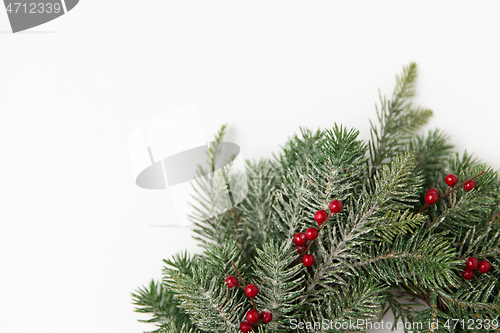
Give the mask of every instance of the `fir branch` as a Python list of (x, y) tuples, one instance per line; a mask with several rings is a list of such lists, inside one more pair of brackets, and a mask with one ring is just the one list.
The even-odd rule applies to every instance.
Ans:
[(370, 158), (370, 170), (369, 177), (373, 176), (376, 170), (394, 157), (404, 152), (407, 143), (414, 131), (426, 123), (432, 114), (431, 110), (419, 108), (413, 108), (408, 99), (414, 95), (413, 85), (416, 78), (416, 64), (412, 63), (404, 68), (401, 76), (396, 76), (397, 84), (392, 99), (388, 100), (379, 93), (380, 97), (380, 108), (376, 106), (377, 115), (380, 125), (380, 129), (370, 121), (371, 127), (371, 140), (369, 144)]
[[(235, 221), (240, 218), (234, 209), (228, 211), (228, 207), (232, 207), (231, 197), (228, 193), (234, 189), (228, 189), (228, 181), (225, 174), (219, 172), (215, 172), (216, 166), (221, 155), (221, 145), (226, 134), (226, 125), (222, 125), (221, 128), (215, 136), (213, 141), (208, 146), (207, 157), (208, 171), (201, 165), (198, 166), (197, 177), (194, 181), (193, 186), (194, 195), (192, 197), (193, 202), (190, 203), (194, 211), (188, 216), (190, 220), (195, 226), (194, 232), (199, 236), (194, 236), (204, 248), (211, 244), (221, 244), (227, 240), (234, 239), (235, 229)], [(234, 158), (233, 156), (229, 158), (227, 167), (231, 167), (231, 163)], [(238, 183), (239, 179), (232, 184)]]
[(306, 167), (303, 177), (308, 185), (305, 190), (304, 196), (305, 207), (312, 215), (319, 209), (328, 209), (329, 204), (333, 198), (340, 200), (347, 200), (353, 193), (356, 187), (362, 184), (362, 178), (364, 171), (366, 148), (362, 141), (358, 140), (359, 132), (353, 129), (349, 130), (345, 127), (334, 124), (333, 128), (325, 131), (323, 137), (318, 145), (318, 153), (305, 161)]
[(365, 249), (368, 253), (367, 257), (353, 264), (354, 267), (360, 267), (369, 274), (391, 285), (395, 285), (420, 286), (419, 290), (411, 290), (417, 293), (427, 290), (460, 286), (460, 282), (454, 272), (455, 268), (459, 261), (453, 246), (439, 235), (431, 235), (420, 232), (413, 235), (408, 239), (398, 236), (391, 245), (384, 243)]
[(207, 153), (208, 161), (207, 161), (211, 171), (210, 170), (211, 173), (215, 172), (215, 166), (218, 158), (220, 154), (220, 146), (226, 134), (226, 132), (227, 124), (223, 124), (215, 136), (214, 139), (209, 145)]
[(284, 238), (290, 239), (296, 231), (298, 229), (305, 227), (305, 222), (308, 216), (303, 208), (304, 207), (303, 200), (305, 191), (306, 181), (300, 175), (297, 169), (287, 169), (290, 171), (282, 177), (280, 187), (273, 192), (273, 196), (275, 199), (273, 205), (274, 214), (273, 223), (276, 229), (282, 234)]
[[(421, 135), (410, 138), (406, 150), (414, 154), (416, 164), (414, 172), (423, 176), (425, 183), (423, 184), (424, 188), (432, 188), (434, 183), (441, 182), (445, 175), (443, 171), (446, 169), (453, 145), (449, 141), (450, 137), (437, 129), (428, 132), (427, 136)], [(436, 175), (436, 170), (438, 171)]]
[(261, 309), (268, 308), (273, 314), (273, 320), (268, 326), (274, 332), (288, 332), (286, 325), (292, 317), (298, 318), (292, 314), (302, 305), (299, 298), (303, 290), (302, 283), (304, 279), (303, 272), (303, 268), (299, 266), (288, 267), (290, 261), (295, 256), (294, 251), (290, 251), (290, 244), (288, 240), (284, 240), (280, 242), (271, 240), (263, 246), (263, 250), (258, 250), (255, 259), (255, 268), (254, 275), (257, 279), (259, 287), (259, 296), (255, 299)]
[[(288, 166), (282, 177), (281, 185), (274, 194), (276, 198), (276, 202), (273, 206), (278, 217), (284, 225), (277, 225), (278, 229), (285, 233), (284, 237), (291, 238), (298, 230), (316, 222), (311, 218), (318, 209), (327, 209), (330, 202), (333, 198), (345, 200), (353, 195), (355, 190), (362, 182), (363, 169), (365, 161), (366, 146), (358, 139), (359, 131), (349, 130), (341, 126), (335, 125), (332, 129), (314, 135), (316, 153), (309, 153), (307, 158), (300, 163), (300, 168), (291, 168), (292, 162), (283, 162), (284, 166)], [(299, 145), (296, 137), (294, 142)]]
[(296, 134), (289, 138), (278, 155), (273, 154), (275, 159), (282, 167), (281, 169), (284, 175), (288, 169), (301, 168), (304, 162), (309, 158), (316, 156), (319, 152), (318, 147), (321, 143), (324, 133), (319, 129), (314, 132), (307, 128), (300, 127), (300, 136)]
[(189, 315), (194, 325), (203, 331), (224, 332), (236, 332), (239, 326), (238, 322), (243, 313), (243, 300), (242, 295), (228, 289), (224, 283), (224, 279), (232, 270), (231, 261), (236, 261), (240, 266), (245, 267), (241, 260), (242, 254), (235, 242), (229, 242), (220, 246), (212, 245), (205, 251), (203, 256), (199, 257), (189, 263), (181, 256), (174, 257), (173, 260), (165, 261), (166, 265), (164, 269), (164, 283), (170, 286), (181, 309)]
[(279, 182), (279, 177), (276, 165), (268, 160), (261, 160), (258, 162), (253, 162), (247, 161), (246, 171), (248, 186), (248, 192), (246, 198), (236, 208), (238, 216), (240, 216), (235, 227), (235, 236), (249, 258), (253, 257), (257, 248), (264, 244), (269, 236), (276, 236), (282, 231), (279, 225), (273, 222), (275, 215), (272, 208), (274, 201), (273, 193), (277, 187)]
[(347, 223), (342, 219), (343, 213), (336, 214), (337, 223), (330, 232), (325, 232), (328, 236), (328, 242), (324, 244), (327, 239), (318, 238), (319, 257), (315, 265), (315, 273), (308, 283), (306, 290), (306, 297), (310, 297), (318, 284), (324, 285), (330, 283), (343, 283), (343, 278), (338, 274), (352, 272), (351, 265), (343, 266), (342, 261), (346, 263), (360, 257), (354, 250), (365, 241), (362, 237), (376, 228), (380, 230), (391, 221), (378, 219), (376, 214), (383, 214), (391, 209), (409, 209), (411, 202), (416, 201), (416, 196), (421, 180), (413, 175), (413, 155), (407, 154), (395, 159), (390, 166), (384, 166), (382, 173), (375, 181), (375, 190), (371, 193), (364, 191), (347, 217)]
[(412, 231), (419, 226), (426, 220), (424, 215), (418, 214), (413, 214), (408, 210), (403, 211), (387, 211), (385, 215), (375, 220), (374, 224), (375, 228), (374, 232), (377, 236), (381, 238), (385, 241), (391, 243), (394, 238), (400, 234), (404, 234)]
[[(380, 312), (381, 305), (385, 302), (385, 293), (389, 287), (367, 276), (361, 276), (356, 279), (352, 278), (347, 280), (345, 285), (339, 286), (326, 290), (324, 297), (313, 303), (312, 307), (314, 310), (308, 320), (314, 322), (326, 320), (342, 327), (342, 324), (346, 324), (360, 320), (367, 321), (377, 320), (377, 316)], [(329, 332), (329, 330), (321, 329), (315, 332)]]
[[(414, 132), (427, 121), (432, 111), (411, 106), (417, 67), (412, 62), (397, 79), (397, 84), (391, 99), (380, 96), (381, 105), (377, 110), (379, 125), (371, 124), (371, 140), (367, 145), (358, 138), (358, 131), (335, 125), (330, 129), (313, 131), (301, 128), (299, 133), (288, 140), (274, 161), (246, 162), (248, 193), (244, 201), (229, 210), (227, 177), (211, 175), (215, 171), (226, 129), (225, 124), (216, 135), (207, 155), (207, 170), (200, 166), (192, 217), (197, 237), (206, 251), (201, 255), (189, 256), (185, 251), (165, 261), (163, 284), (153, 282), (132, 294), (136, 312), (151, 313), (158, 332), (236, 332), (251, 303), (241, 290), (226, 288), (224, 278), (234, 273), (233, 260), (242, 276), (258, 284), (260, 292), (253, 300), (258, 311), (268, 307), (275, 315), (271, 323), (253, 328), (259, 332), (290, 331), (289, 322), (294, 319), (317, 321), (333, 319), (337, 323), (348, 320), (373, 319), (386, 307), (394, 312), (397, 319), (407, 324), (438, 322), (440, 328), (412, 326), (419, 332), (453, 331), (466, 333), (467, 327), (445, 328), (450, 319), (498, 318), (500, 302), (500, 218), (500, 178), (498, 173), (468, 154), (450, 155), (449, 137), (437, 130), (420, 137)], [(292, 264), (297, 255), (290, 245), (294, 234), (316, 224), (312, 217), (318, 209), (327, 209), (331, 199), (340, 199), (345, 209), (323, 223), (318, 238), (306, 248), (315, 256), (315, 264), (309, 268)], [(468, 255), (488, 260), (493, 266), (487, 274), (478, 273), (471, 282), (460, 278), (460, 272)], [(436, 187), (444, 196), (424, 214), (415, 213), (425, 210), (423, 188)], [(403, 304), (402, 299), (409, 296), (420, 297), (429, 307), (423, 310)], [(455, 173), (461, 185), (450, 190), (444, 182), (446, 173)], [(481, 173), (474, 191), (459, 190), (465, 181)], [(334, 328), (297, 329), (297, 332), (340, 332)]]
[(136, 307), (134, 311), (140, 313), (150, 313), (154, 316), (148, 320), (139, 320), (140, 322), (151, 323), (159, 323), (170, 322), (170, 325), (177, 327), (183, 326), (187, 328), (192, 327), (189, 316), (178, 308), (179, 303), (174, 300), (174, 293), (166, 287), (167, 286), (152, 280), (148, 286), (144, 286), (136, 290), (136, 293), (132, 293), (133, 303)]

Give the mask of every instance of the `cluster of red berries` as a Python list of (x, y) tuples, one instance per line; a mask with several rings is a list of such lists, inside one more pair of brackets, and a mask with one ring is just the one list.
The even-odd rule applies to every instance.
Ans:
[[(313, 217), (318, 224), (319, 230), (314, 227), (311, 227), (306, 230), (305, 233), (300, 232), (294, 235), (293, 241), (296, 245), (297, 252), (300, 254), (304, 254), (308, 248), (306, 245), (308, 240), (313, 241), (318, 237), (319, 232), (323, 226), (323, 223), (329, 219), (330, 215), (324, 210), (318, 210)], [(330, 202), (329, 208), (332, 214), (341, 212), (343, 208), (342, 202), (338, 200), (334, 200)], [(314, 256), (310, 254), (305, 254), (302, 259), (303, 264), (307, 267), (309, 267), (313, 265), (315, 261)]]
[(264, 310), (259, 314), (258, 310), (252, 309), (247, 312), (246, 317), (246, 321), (243, 321), (240, 325), (240, 329), (243, 333), (247, 333), (251, 331), (252, 329), (252, 324), (256, 324), (259, 320), (259, 319), (264, 323), (269, 323), (272, 319), (272, 313), (268, 310)]
[(481, 260), (481, 263), (477, 258), (473, 257), (469, 257), (466, 261), (466, 267), (462, 272), (462, 277), (466, 280), (470, 280), (474, 278), (474, 270), (478, 269), (481, 273), (487, 273), (489, 272), (491, 268), (491, 264), (486, 260)]
[[(256, 309), (252, 309), (247, 312), (246, 317), (246, 321), (243, 321), (240, 325), (240, 329), (243, 333), (247, 333), (252, 331), (252, 324), (258, 323), (260, 319), (264, 324), (269, 323), (272, 319), (272, 313), (268, 310), (263, 310), (260, 314)], [(257, 286), (254, 284), (249, 284), (243, 287), (246, 295), (253, 300), (253, 298), (257, 296), (259, 291)], [(225, 281), (227, 285), (230, 289), (240, 286), (239, 282), (237, 277), (231, 275), (226, 278)]]
[[(434, 188), (430, 188), (425, 196), (425, 200), (428, 205), (432, 205), (436, 203), (439, 199), (440, 198), (440, 194), (438, 190)], [(458, 183), (458, 179), (456, 175), (452, 174), (448, 174), (445, 178), (445, 182), (450, 188), (454, 186)], [(468, 181), (464, 183), (463, 188), (468, 192), (475, 188), (476, 184), (474, 180), (468, 180)], [(448, 191), (445, 195), (449, 193)]]

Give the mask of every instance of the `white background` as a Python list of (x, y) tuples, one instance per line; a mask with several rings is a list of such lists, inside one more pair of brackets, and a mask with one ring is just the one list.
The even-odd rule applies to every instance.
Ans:
[(176, 220), (168, 192), (136, 188), (128, 154), (128, 133), (151, 117), (191, 104), (198, 105), (208, 141), (223, 122), (229, 124), (229, 140), (241, 146), (244, 158), (270, 157), (299, 126), (326, 128), (335, 122), (360, 129), (362, 138), (369, 138), (369, 118), (375, 119), (374, 104), (378, 97), (377, 88), (387, 94), (393, 93), (394, 75), (412, 60), (420, 66), (415, 102), (436, 112), (428, 128), (439, 127), (451, 135), (458, 151), (467, 149), (496, 168), (500, 166), (498, 139), (500, 102), (499, 1), (434, 1), (270, 2), (227, 2), (110, 1), (83, 0), (71, 12), (58, 19), (24, 33), (11, 34), (6, 12), (0, 12), (0, 332), (139, 332), (153, 328), (135, 321), (142, 316), (133, 312), (130, 295), (135, 288), (161, 276), (162, 260), (183, 249), (196, 250), (191, 229), (155, 228), (151, 226)]

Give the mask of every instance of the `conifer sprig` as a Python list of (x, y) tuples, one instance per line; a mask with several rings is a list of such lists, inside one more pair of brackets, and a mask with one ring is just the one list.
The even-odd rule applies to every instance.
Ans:
[[(188, 255), (185, 251), (166, 260), (162, 280), (137, 289), (132, 295), (136, 311), (153, 315), (147, 322), (157, 324), (157, 333), (239, 332), (247, 311), (267, 309), (272, 315), (272, 321), (243, 328), (261, 332), (291, 332), (291, 321), (316, 322), (326, 320), (339, 324), (360, 320), (378, 320), (391, 308), (396, 321), (414, 325), (419, 332), (469, 332), (466, 324), (453, 327), (453, 319), (467, 321), (479, 319), (500, 320), (500, 174), (466, 152), (461, 155), (451, 153), (450, 137), (438, 130), (431, 130), (424, 136), (415, 132), (432, 116), (430, 110), (412, 105), (417, 66), (411, 62), (396, 79), (396, 87), (390, 100), (381, 95), (377, 112), (378, 124), (371, 123), (371, 141), (366, 143), (359, 139), (359, 132), (336, 124), (328, 129), (315, 131), (303, 128), (286, 142), (273, 160), (246, 161), (248, 195), (241, 203), (226, 211), (220, 212), (222, 194), (227, 192), (226, 180), (219, 177), (200, 177), (193, 202), (193, 220), (196, 236), (205, 251), (199, 255)], [(328, 209), (332, 199), (342, 200), (344, 209), (320, 224), (317, 238), (312, 238), (303, 254), (314, 255), (314, 262), (306, 267), (295, 264), (299, 258), (291, 240), (297, 232), (315, 226), (315, 211)], [(259, 285), (259, 294), (249, 300), (240, 290), (227, 288), (223, 281), (236, 271), (241, 281), (251, 281)], [(216, 135), (207, 156), (207, 168), (200, 165), (200, 175), (213, 174), (226, 130), (225, 124)], [(472, 257), (487, 263), (486, 269), (466, 272), (466, 260)], [(298, 328), (296, 332), (339, 332), (344, 330), (316, 328)], [(441, 194), (436, 202), (427, 198), (424, 191), (435, 187)], [(477, 182), (471, 191), (461, 190), (471, 178)], [(445, 176), (450, 173), (456, 176), (452, 186)], [(425, 323), (439, 323), (436, 328)], [(421, 303), (412, 303), (416, 297)]]

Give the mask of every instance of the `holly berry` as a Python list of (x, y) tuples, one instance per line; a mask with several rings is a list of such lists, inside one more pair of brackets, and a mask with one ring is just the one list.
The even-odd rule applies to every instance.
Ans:
[(254, 284), (248, 284), (245, 289), (245, 293), (248, 297), (252, 298), (256, 296), (257, 296), (258, 292), (258, 287)]
[(466, 192), (470, 191), (475, 188), (476, 184), (474, 180), (469, 180), (468, 182), (464, 184), (464, 188)]
[(342, 211), (343, 207), (343, 205), (341, 201), (337, 200), (332, 200), (329, 206), (330, 211), (333, 213), (340, 213)]
[(243, 333), (247, 333), (251, 331), (252, 331), (252, 327), (250, 323), (246, 321), (243, 321), (240, 325), (240, 329)]
[(466, 262), (466, 268), (472, 270), (474, 270), (478, 268), (479, 266), (479, 262), (477, 258), (473, 257), (469, 257)]
[(301, 246), (297, 245), (296, 248), (298, 253), (301, 254), (306, 250), (306, 247), (305, 246)]
[(456, 185), (458, 181), (458, 179), (456, 175), (452, 174), (448, 174), (445, 178), (445, 183), (450, 187), (452, 187)]
[(324, 210), (318, 210), (315, 214), (314, 218), (318, 224), (319, 225), (320, 225), (328, 219), (328, 213)]
[(258, 311), (254, 309), (252, 309), (248, 311), (246, 315), (246, 318), (249, 323), (254, 324), (258, 322), (260, 317), (260, 315)]
[(239, 284), (238, 279), (234, 276), (228, 276), (225, 280), (225, 281), (227, 285), (230, 289), (237, 287)]
[(435, 188), (431, 188), (426, 192), (428, 193), (432, 193), (430, 192), (437, 193), (439, 196), (439, 191)]
[(462, 276), (465, 280), (469, 280), (473, 279), (474, 275), (474, 272), (472, 270), (465, 268), (462, 272)]
[(309, 240), (313, 240), (317, 238), (318, 234), (318, 230), (316, 228), (312, 227), (310, 228), (308, 228), (305, 233), (305, 237)]
[(314, 257), (310, 254), (306, 254), (303, 258), (303, 264), (307, 267), (309, 267), (313, 265), (315, 261)]
[(298, 232), (300, 233), (295, 234), (293, 238), (293, 241), (296, 245), (301, 246), (305, 245), (307, 242), (306, 236), (302, 232)]
[(480, 265), (479, 263), (479, 268), (478, 268), (481, 273), (487, 273), (489, 272), (491, 268), (491, 264), (486, 260), (481, 260)]
[(265, 323), (269, 323), (272, 319), (273, 315), (272, 314), (269, 310), (264, 310), (261, 312), (262, 322)]
[(428, 192), (425, 197), (425, 200), (427, 204), (432, 205), (436, 203), (438, 201), (439, 197), (439, 193), (437, 192), (431, 191), (433, 192)]

